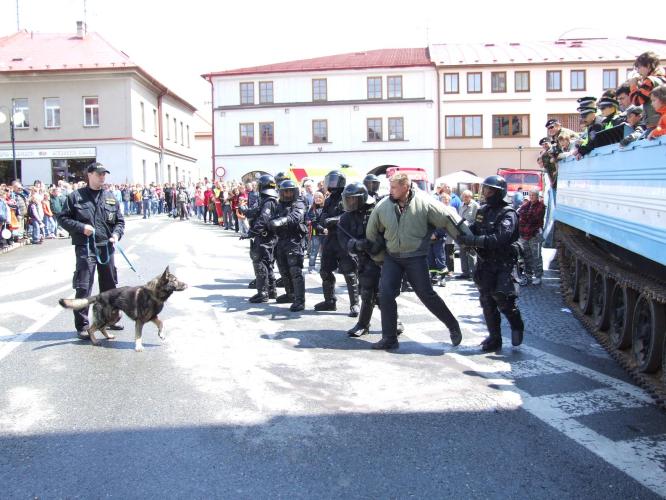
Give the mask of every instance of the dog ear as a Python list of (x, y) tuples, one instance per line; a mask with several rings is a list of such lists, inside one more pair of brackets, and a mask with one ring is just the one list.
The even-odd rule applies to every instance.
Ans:
[(164, 279), (167, 279), (168, 275), (170, 274), (169, 267), (168, 265), (165, 269), (165, 270), (161, 277)]

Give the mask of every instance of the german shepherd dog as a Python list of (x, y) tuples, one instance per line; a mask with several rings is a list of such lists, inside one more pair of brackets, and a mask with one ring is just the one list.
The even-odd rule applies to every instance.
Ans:
[(167, 267), (163, 273), (150, 281), (146, 285), (135, 287), (123, 287), (109, 290), (88, 298), (74, 299), (60, 299), (59, 304), (63, 307), (76, 310), (86, 308), (93, 303), (93, 321), (87, 331), (91, 341), (95, 346), (101, 342), (94, 335), (98, 329), (107, 339), (114, 339), (114, 335), (107, 332), (106, 328), (118, 322), (121, 316), (120, 310), (135, 321), (135, 351), (143, 351), (142, 338), (142, 327), (149, 322), (153, 322), (158, 328), (158, 335), (163, 341), (165, 336), (163, 323), (158, 317), (166, 301), (174, 291), (181, 291), (186, 289), (187, 285), (176, 278)]

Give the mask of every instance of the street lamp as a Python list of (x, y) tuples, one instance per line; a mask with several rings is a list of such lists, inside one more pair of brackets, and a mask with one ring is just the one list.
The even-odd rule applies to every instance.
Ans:
[(24, 113), (20, 111), (15, 113), (10, 112), (10, 110), (5, 106), (0, 106), (0, 124), (5, 123), (9, 118), (10, 128), (10, 135), (12, 147), (12, 153), (14, 177), (15, 180), (18, 179), (17, 164), (16, 158), (15, 143), (15, 121), (23, 122), (25, 118)]
[(523, 146), (521, 145), (518, 146), (519, 154), (519, 169), (522, 170), (522, 154)]

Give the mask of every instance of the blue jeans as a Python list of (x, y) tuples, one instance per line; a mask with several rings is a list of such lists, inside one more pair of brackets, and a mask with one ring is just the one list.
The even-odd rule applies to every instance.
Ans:
[(46, 216), (45, 214), (44, 219), (44, 227), (46, 235), (47, 236), (55, 236), (56, 228), (55, 219), (51, 216)]
[(225, 229), (231, 229), (233, 226), (233, 222), (231, 206), (229, 205), (223, 205), (223, 217), (224, 225)]
[(321, 250), (321, 242), (324, 235), (313, 235), (310, 241), (309, 264), (309, 270), (315, 269), (316, 259)]
[(143, 214), (143, 218), (146, 218), (151, 216), (151, 205), (152, 201), (149, 199), (144, 199), (142, 202)]
[(405, 273), (417, 296), (430, 312), (446, 325), (449, 330), (459, 329), (458, 322), (439, 295), (433, 290), (428, 271), (427, 255), (422, 256), (403, 258), (392, 257), (387, 252), (383, 262), (379, 289), (382, 330), (382, 337), (390, 341), (397, 339), (397, 309), (396, 298), (399, 294), (403, 273)]
[(202, 205), (200, 206), (196, 206), (196, 210), (197, 218), (199, 219), (203, 219), (204, 213), (204, 206)]
[(33, 244), (37, 243), (41, 240), (44, 235), (44, 231), (42, 227), (37, 220), (33, 220), (30, 225), (31, 229), (32, 242)]

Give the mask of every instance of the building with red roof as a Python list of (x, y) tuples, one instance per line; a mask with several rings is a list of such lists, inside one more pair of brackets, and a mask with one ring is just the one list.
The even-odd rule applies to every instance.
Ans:
[[(23, 31), (0, 38), (0, 112), (15, 115), (15, 145), (19, 176), (25, 184), (39, 179), (47, 184), (61, 180), (79, 180), (84, 178), (83, 170), (90, 162), (100, 161), (112, 172), (107, 178), (113, 183), (138, 183), (187, 181), (199, 178), (194, 149), (193, 129), (195, 108), (132, 61), (128, 55), (112, 46), (97, 33), (84, 33), (82, 23), (78, 23), (78, 31), (70, 34), (46, 34)], [(0, 183), (9, 181), (14, 177), (10, 130), (8, 125), (0, 125)]]

